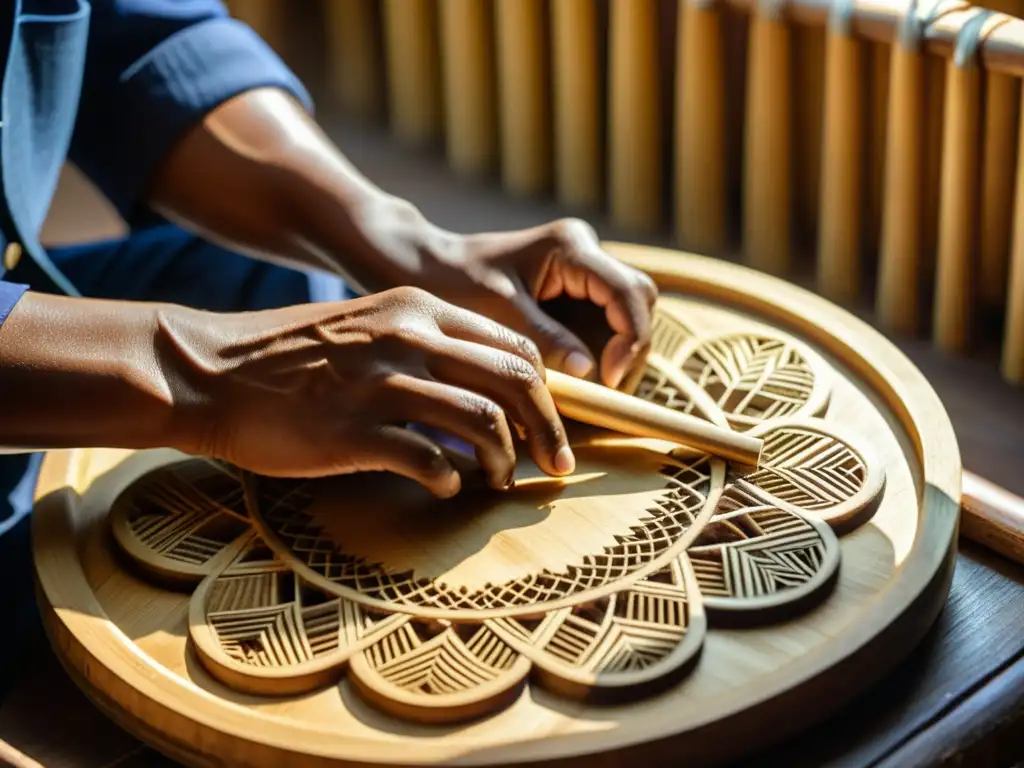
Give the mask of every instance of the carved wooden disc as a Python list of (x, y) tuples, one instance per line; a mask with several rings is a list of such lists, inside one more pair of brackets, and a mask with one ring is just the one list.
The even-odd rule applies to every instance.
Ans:
[[(627, 385), (635, 395), (765, 439), (764, 462), (755, 473), (665, 442), (628, 439), (587, 428), (571, 429), (578, 470), (563, 480), (546, 477), (524, 457), (513, 490), (500, 493), (469, 483), (457, 499), (439, 502), (410, 481), (376, 473), (313, 481), (269, 479), (166, 452), (80, 451), (48, 457), (42, 494), (71, 484), (81, 495), (49, 493), (36, 515), (36, 558), (48, 623), (65, 660), (89, 692), (128, 726), (174, 756), (199, 765), (227, 758), (253, 765), (371, 762), (388, 764), (517, 763), (627, 752), (645, 763), (735, 757), (816, 720), (874, 680), (913, 646), (944, 602), (953, 550), (959, 462), (948, 419), (920, 374), (881, 336), (819, 299), (770, 278), (695, 257), (617, 246), (616, 253), (651, 273), (662, 286), (652, 355)], [(883, 653), (864, 653), (892, 626)]]

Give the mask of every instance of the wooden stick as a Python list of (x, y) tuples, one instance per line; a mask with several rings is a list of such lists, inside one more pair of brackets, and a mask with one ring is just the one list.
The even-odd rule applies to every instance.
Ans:
[(963, 476), (961, 507), (960, 535), (970, 540), (987, 547), (1019, 563), (1024, 563), (1024, 499), (972, 473), (964, 471)]
[(702, 419), (672, 410), (607, 387), (554, 371), (547, 370), (547, 386), (560, 413), (570, 419), (639, 437), (665, 440), (682, 444), (749, 467), (758, 468), (763, 443), (760, 439), (712, 425)]
[(382, 114), (384, 102), (384, 75), (377, 16), (374, 0), (333, 0), (323, 5), (328, 42), (328, 72), (331, 84), (344, 111), (363, 120), (375, 120)]
[(387, 80), (392, 130), (400, 141), (413, 145), (428, 144), (440, 138), (443, 128), (443, 117), (439, 57), (434, 34), (436, 30), (436, 7), (427, 0), (386, 0), (382, 7), (384, 23), (384, 38), (387, 61)]

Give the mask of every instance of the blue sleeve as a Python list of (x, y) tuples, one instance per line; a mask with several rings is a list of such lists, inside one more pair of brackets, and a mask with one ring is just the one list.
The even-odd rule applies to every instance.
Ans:
[(23, 285), (0, 280), (0, 328), (4, 324), (7, 318), (22, 296), (28, 289), (28, 285)]
[(260, 87), (278, 87), (291, 93), (311, 111), (313, 102), (302, 84), (280, 59), (249, 27), (230, 17), (220, 0), (93, 0), (89, 44), (77, 123), (69, 157), (98, 186), (129, 224), (148, 213), (143, 197), (157, 167), (178, 139), (215, 107), (239, 94)]

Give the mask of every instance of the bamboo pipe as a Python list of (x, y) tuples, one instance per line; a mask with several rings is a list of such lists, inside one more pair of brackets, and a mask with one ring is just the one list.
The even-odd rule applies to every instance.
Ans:
[(503, 184), (510, 194), (518, 196), (536, 195), (546, 190), (551, 180), (550, 136), (551, 130), (547, 87), (548, 69), (546, 52), (544, 3), (539, 0), (496, 0), (495, 9), (496, 44), (498, 65), (499, 123), (501, 142), (501, 163)]
[(1014, 172), (1017, 160), (1015, 130), (1018, 118), (1019, 96), (1015, 79), (1004, 74), (988, 73), (986, 79), (984, 133), (984, 163), (982, 189), (979, 274), (978, 278), (979, 298), (984, 305), (998, 309), (1004, 305), (1006, 294), (1006, 279), (1011, 236), (1013, 211)]
[(850, 19), (852, 5), (848, 2), (837, 2), (830, 20), (826, 46), (825, 87), (825, 112), (821, 172), (821, 188), (822, 202), (817, 253), (819, 289), (824, 296), (840, 303), (851, 304), (859, 297), (861, 279), (860, 239), (863, 204), (864, 122), (864, 103), (862, 42), (850, 34)]
[(384, 87), (379, 34), (377, 28), (375, 0), (332, 0), (323, 4), (329, 44), (327, 51), (331, 84), (338, 97), (343, 110), (364, 120), (377, 119), (382, 113)]
[(777, 275), (785, 275), (791, 267), (792, 225), (791, 89), (790, 73), (791, 47), (789, 23), (782, 17), (780, 3), (774, 0), (761, 3), (751, 21), (748, 65), (745, 128), (745, 167), (743, 213), (743, 246), (748, 263), (755, 268)]
[(675, 180), (677, 233), (680, 241), (695, 251), (713, 254), (722, 250), (726, 243), (725, 83), (723, 37), (719, 7), (696, 0), (684, 0), (678, 20), (675, 139), (676, 155)]
[(763, 444), (760, 439), (714, 425), (702, 419), (686, 414), (634, 397), (629, 394), (552, 370), (547, 370), (547, 386), (560, 413), (565, 417), (588, 424), (640, 437), (665, 440), (681, 444), (737, 463), (745, 467), (758, 468)]
[(966, 350), (970, 339), (975, 279), (974, 261), (977, 250), (980, 179), (981, 75), (976, 59), (977, 47), (992, 13), (978, 8), (963, 27), (955, 58), (948, 63), (944, 144), (943, 149), (938, 251), (933, 328), (935, 344), (946, 352), (961, 353)]
[(555, 156), (556, 191), (559, 201), (570, 207), (583, 209), (598, 207), (603, 199), (602, 192), (600, 134), (600, 101), (597, 5), (596, 0), (552, 0), (551, 7), (553, 38), (553, 64)]
[(467, 176), (484, 176), (495, 166), (498, 153), (497, 112), (494, 91), (494, 67), (492, 39), (493, 27), (489, 4), (474, 0), (440, 0), (441, 52), (445, 98), (446, 151), (449, 163), (455, 172)]
[(878, 322), (885, 330), (910, 335), (917, 330), (920, 311), (921, 257), (923, 245), (921, 225), (924, 205), (922, 193), (925, 148), (922, 139), (925, 117), (925, 60), (921, 49), (922, 25), (916, 17), (916, 7), (911, 5), (899, 43), (892, 50), (887, 134), (888, 142), (884, 181), (881, 243), (876, 300)]
[[(1024, 162), (1019, 162), (1017, 169), (1015, 202), (1010, 270), (1006, 295), (1007, 309), (1005, 323), (1001, 366), (1003, 375), (1009, 381), (1015, 383), (1024, 383)], [(1018, 156), (1024, 161), (1024, 120), (1022, 120), (1018, 132)]]
[(384, 23), (384, 36), (387, 61), (390, 117), (394, 134), (401, 141), (414, 145), (426, 144), (440, 138), (442, 127), (442, 111), (438, 53), (435, 36), (436, 28), (435, 7), (432, 0), (385, 0), (382, 7)]
[(610, 0), (610, 86), (608, 115), (609, 137), (609, 196), (611, 221), (617, 226), (630, 231), (649, 232), (657, 228), (661, 219), (661, 93), (659, 71), (657, 4), (654, 0)]
[(1018, 563), (1024, 563), (1024, 499), (972, 473), (964, 471), (962, 482), (960, 535), (993, 550)]

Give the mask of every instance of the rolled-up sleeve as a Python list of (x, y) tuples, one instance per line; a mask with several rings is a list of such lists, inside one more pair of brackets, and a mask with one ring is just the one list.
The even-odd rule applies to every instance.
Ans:
[(70, 153), (71, 160), (93, 181), (129, 223), (148, 214), (143, 197), (156, 169), (178, 139), (218, 105), (244, 92), (261, 87), (280, 87), (312, 110), (312, 100), (301, 82), (263, 40), (244, 24), (230, 17), (222, 3), (211, 0), (93, 0), (89, 45), (78, 117)]
[(0, 280), (0, 329), (23, 295), (28, 289), (27, 285), (18, 284), (3, 280)]

